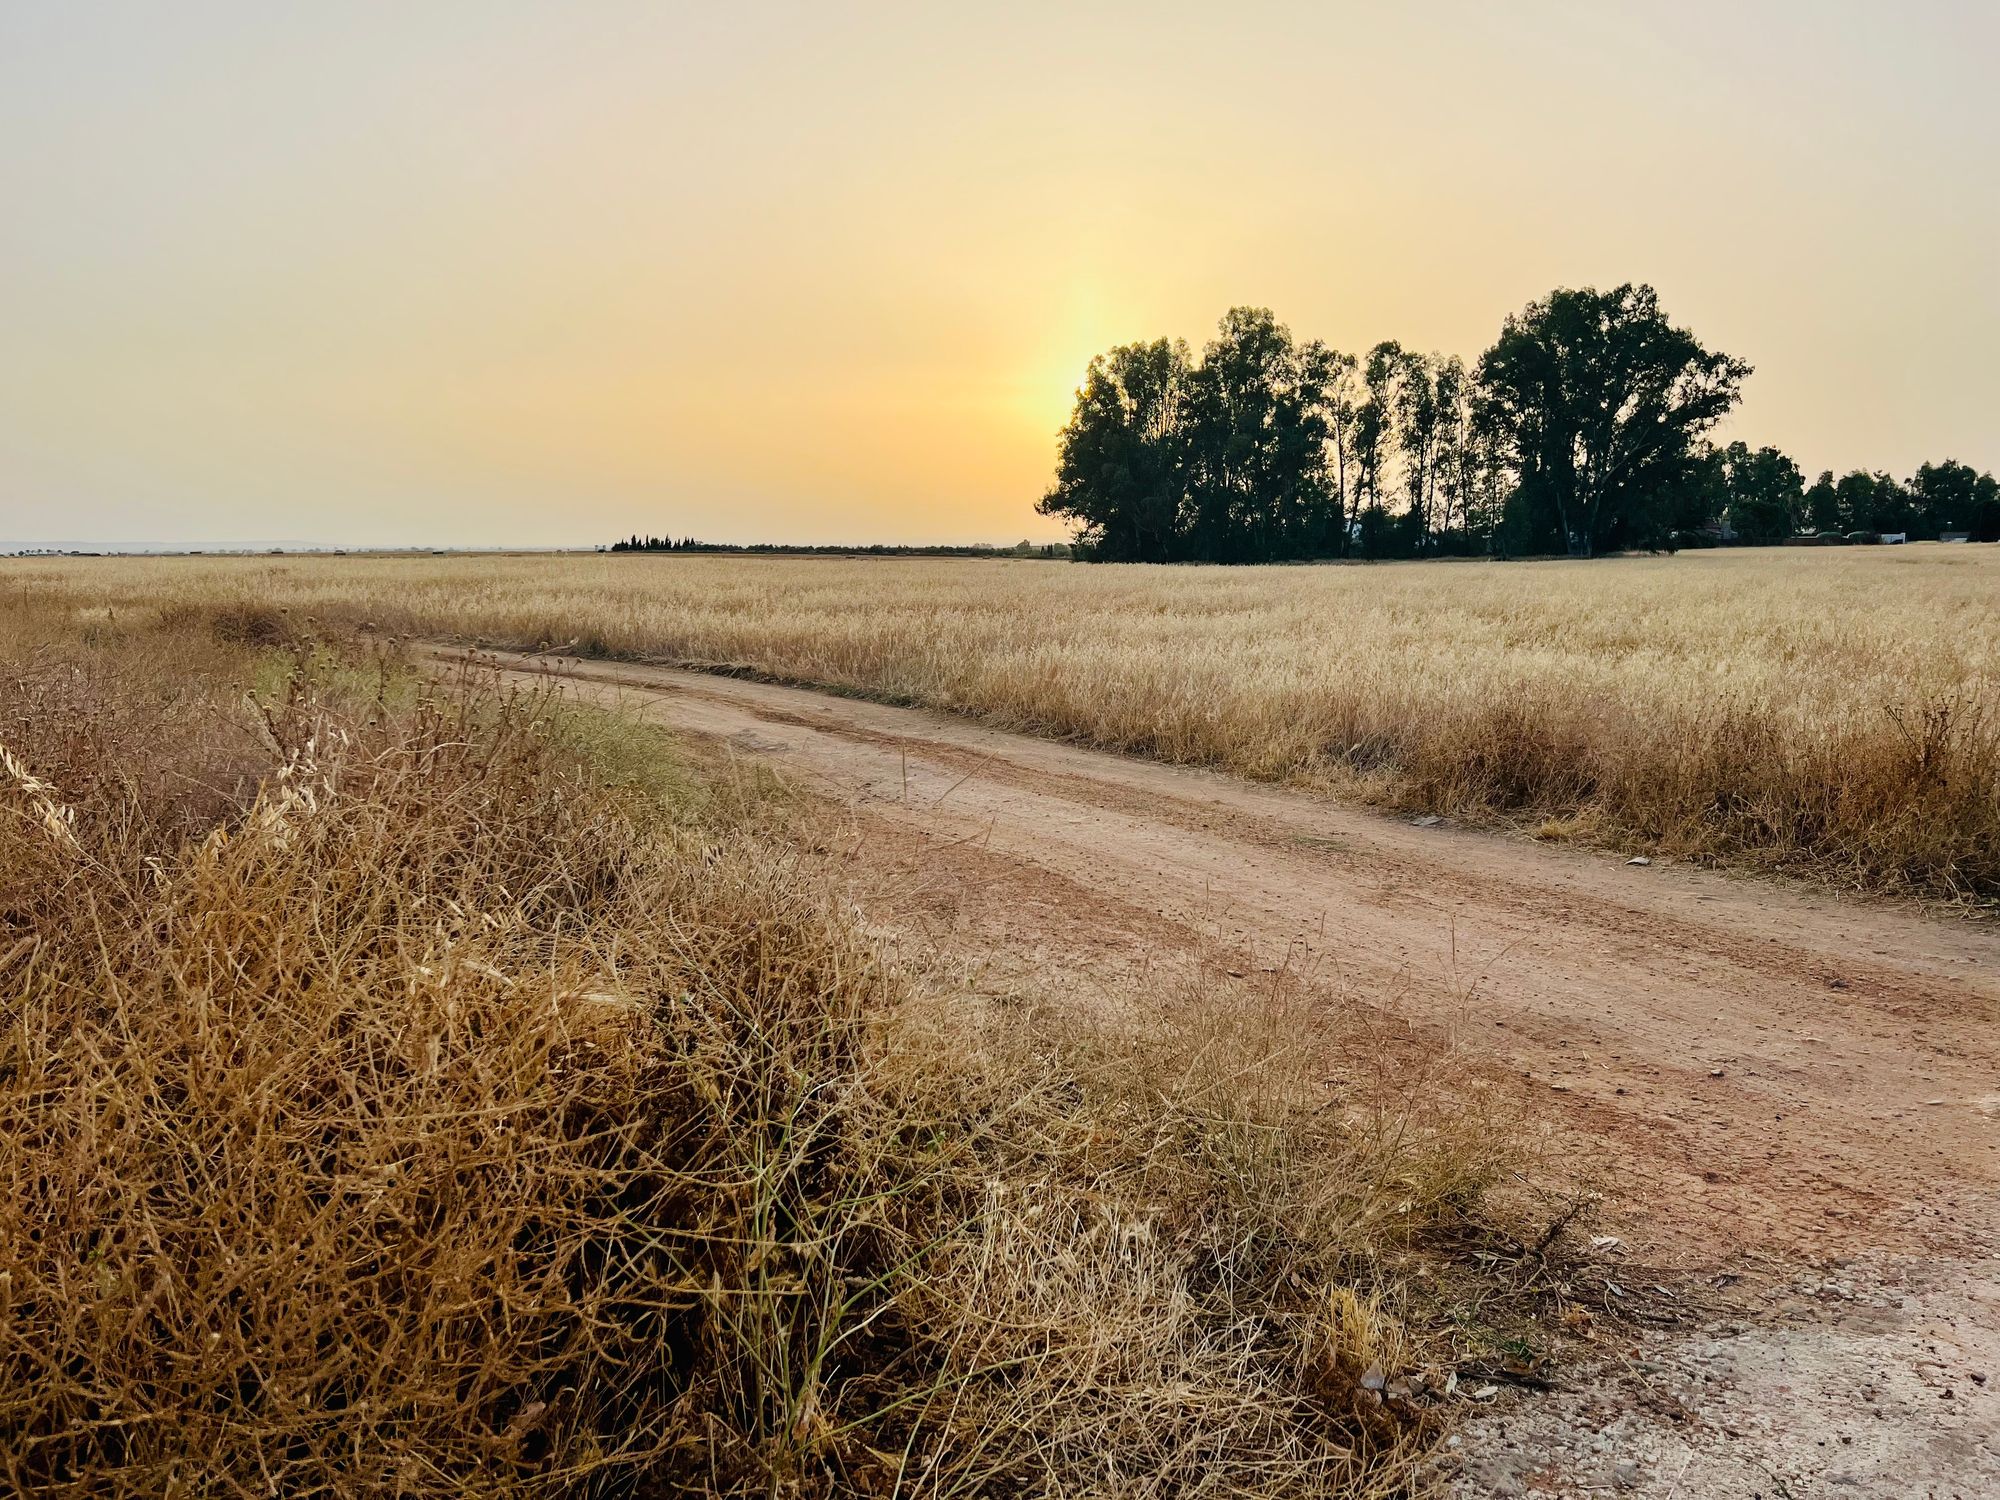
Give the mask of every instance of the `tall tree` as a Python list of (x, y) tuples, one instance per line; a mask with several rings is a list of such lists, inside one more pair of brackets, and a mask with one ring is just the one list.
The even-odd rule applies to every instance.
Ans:
[(1393, 453), (1395, 403), (1404, 354), (1398, 343), (1386, 340), (1371, 349), (1362, 368), (1362, 398), (1354, 416), (1355, 489), (1352, 527), (1364, 555), (1381, 555), (1388, 536), (1386, 500), (1389, 468)]
[(1647, 540), (1662, 529), (1661, 510), (1699, 456), (1698, 442), (1736, 404), (1748, 364), (1704, 348), (1690, 332), (1668, 322), (1651, 287), (1626, 284), (1608, 291), (1560, 289), (1507, 319), (1499, 339), (1480, 361), (1482, 419), (1517, 477), (1517, 497), (1538, 537), (1583, 555)]
[(1092, 359), (1071, 418), (1059, 436), (1056, 483), (1036, 506), (1042, 514), (1066, 517), (1075, 525), (1078, 545), (1094, 556), (1117, 561), (1163, 561), (1175, 556), (1183, 524), (1183, 408), (1191, 375), (1186, 344), (1165, 339), (1122, 346)]
[(1983, 472), (1976, 483), (1971, 510), (1966, 523), (1970, 540), (1989, 543), (2000, 542), (2000, 483), (1991, 472)]
[(1185, 461), (1193, 516), (1187, 540), (1193, 556), (1207, 560), (1238, 561), (1310, 556), (1325, 549), (1332, 530), (1332, 494), (1327, 475), (1327, 351), (1320, 345), (1299, 346), (1268, 309), (1238, 308), (1227, 313), (1188, 383)]
[(1958, 461), (1948, 459), (1939, 464), (1923, 463), (1907, 487), (1917, 513), (1917, 524), (1923, 536), (1933, 538), (1946, 531), (1965, 531), (1981, 541), (2000, 539), (1988, 533), (2000, 530), (2000, 518), (1994, 515), (1996, 504), (2000, 504), (2000, 485), (1991, 473), (1981, 473)]
[(1912, 528), (1917, 513), (1913, 497), (1888, 472), (1855, 470), (1840, 479), (1835, 488), (1843, 529), (1849, 532), (1906, 533)]
[(1728, 498), (1725, 516), (1731, 528), (1742, 537), (1761, 540), (1781, 540), (1790, 535), (1802, 517), (1805, 493), (1802, 473), (1791, 459), (1774, 447), (1766, 446), (1753, 451), (1741, 441), (1731, 443), (1721, 456)]
[(1346, 501), (1341, 456), (1343, 426), (1351, 417), (1353, 358), (1317, 340), (1300, 345), (1295, 363), (1294, 400), (1297, 418), (1287, 437), (1286, 466), (1297, 478), (1301, 522), (1291, 539), (1294, 557), (1334, 556), (1344, 550)]
[(1821, 474), (1804, 496), (1806, 523), (1811, 530), (1819, 533), (1836, 532), (1844, 529), (1839, 496), (1833, 472), (1826, 469)]
[(1414, 352), (1404, 352), (1397, 366), (1393, 412), (1399, 449), (1403, 462), (1403, 485), (1409, 534), (1415, 550), (1423, 550), (1434, 529), (1433, 503), (1437, 476), (1435, 459), (1441, 415), (1436, 368), (1440, 361)]
[(1357, 356), (1326, 348), (1320, 371), (1320, 383), (1331, 458), (1328, 475), (1333, 488), (1335, 532), (1332, 550), (1343, 555), (1350, 549), (1356, 510), (1353, 500), (1352, 470), (1355, 463), (1355, 426), (1360, 401)]
[(1434, 476), (1435, 530), (1437, 537), (1457, 536), (1456, 550), (1466, 550), (1465, 541), (1470, 533), (1475, 482), (1476, 453), (1472, 439), (1472, 388), (1462, 361), (1456, 355), (1444, 359), (1434, 355), (1432, 380), (1438, 415), (1432, 467)]
[(1725, 517), (1730, 502), (1729, 473), (1725, 452), (1701, 444), (1679, 478), (1669, 485), (1662, 500), (1655, 506), (1656, 540), (1672, 546), (1708, 541), (1707, 530)]
[(1508, 528), (1507, 517), (1514, 480), (1490, 433), (1477, 420), (1476, 390), (1468, 381), (1467, 416), (1462, 437), (1465, 480), (1465, 527), (1468, 551), (1477, 546), (1503, 557), (1525, 549), (1526, 543)]

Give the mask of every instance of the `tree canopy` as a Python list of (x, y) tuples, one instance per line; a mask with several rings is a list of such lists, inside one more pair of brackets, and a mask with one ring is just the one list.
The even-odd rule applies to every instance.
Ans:
[(1803, 475), (1796, 464), (1778, 449), (1767, 445), (1752, 452), (1745, 443), (1736, 440), (1720, 453), (1723, 487), (1723, 518), (1740, 537), (1761, 540), (1781, 540), (1791, 535), (1803, 519), (1805, 493)]
[(1479, 419), (1515, 480), (1515, 500), (1536, 550), (1566, 550), (1583, 555), (1658, 540), (1668, 528), (1666, 513), (1672, 497), (1696, 476), (1700, 439), (1735, 407), (1748, 364), (1704, 348), (1691, 333), (1668, 322), (1651, 287), (1627, 285), (1609, 291), (1559, 290), (1506, 320), (1499, 339), (1479, 363)]
[(1071, 521), (1079, 544), (1101, 560), (1238, 562), (1345, 555), (1374, 535), (1430, 539), (1465, 525), (1480, 492), (1473, 440), (1470, 378), (1459, 360), (1409, 353), (1394, 343), (1379, 344), (1364, 360), (1314, 341), (1301, 342), (1267, 309), (1245, 307), (1228, 312), (1197, 362), (1182, 344), (1162, 340), (1119, 347), (1093, 359), (1059, 440), (1056, 479), (1038, 509)]
[(1121, 346), (1093, 359), (1077, 396), (1075, 412), (1060, 437), (1056, 482), (1037, 509), (1070, 518), (1078, 536), (1097, 556), (1110, 561), (1165, 560), (1177, 556), (1183, 523), (1186, 426), (1184, 415), (1192, 372), (1185, 343), (1164, 340)]
[(2000, 485), (1956, 460), (1924, 465), (1907, 483), (1880, 472), (1823, 473), (1808, 490), (1798, 464), (1774, 446), (1713, 445), (1713, 432), (1736, 406), (1750, 367), (1669, 320), (1651, 286), (1627, 284), (1608, 290), (1558, 289), (1506, 319), (1496, 341), (1474, 365), (1386, 340), (1359, 354), (1296, 338), (1267, 308), (1232, 308), (1196, 358), (1184, 343), (1164, 339), (1118, 347), (1092, 360), (1058, 444), (1056, 479), (1038, 509), (1071, 522), (1080, 556), (1105, 560), (1246, 562), (1308, 558), (1599, 552), (1624, 548), (1783, 540), (1800, 533), (2000, 536)]

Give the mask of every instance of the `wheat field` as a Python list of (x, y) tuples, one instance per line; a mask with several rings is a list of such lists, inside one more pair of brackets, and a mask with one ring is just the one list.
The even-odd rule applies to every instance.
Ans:
[(12, 588), (82, 610), (168, 610), (223, 601), (382, 632), (722, 667), (974, 715), (999, 725), (1309, 786), (1395, 808), (1512, 824), (1548, 837), (1802, 870), (1835, 883), (1991, 900), (2000, 883), (2000, 549), (1920, 544), (1893, 548), (1750, 550), (1578, 563), (1447, 562), (1353, 567), (1092, 567), (1023, 561), (541, 555), (11, 560), (0, 574)]

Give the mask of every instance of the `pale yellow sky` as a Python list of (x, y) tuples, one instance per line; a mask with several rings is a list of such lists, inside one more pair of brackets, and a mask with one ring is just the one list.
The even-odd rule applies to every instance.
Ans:
[(1385, 337), (1476, 358), (1507, 313), (1556, 285), (1651, 280), (1677, 320), (1758, 367), (1731, 435), (1784, 445), (1806, 469), (2000, 461), (2000, 117), (1992, 101), (2000, 5), (1767, 3), (1097, 6), (356, 3), (320, 6), (0, 0), (0, 542), (591, 544), (638, 528), (728, 540), (1007, 541), (1060, 534), (1033, 513), (1083, 363), (1110, 343), (1171, 333), (1199, 343), (1231, 304), (1269, 304), (1298, 332), (1357, 349)]

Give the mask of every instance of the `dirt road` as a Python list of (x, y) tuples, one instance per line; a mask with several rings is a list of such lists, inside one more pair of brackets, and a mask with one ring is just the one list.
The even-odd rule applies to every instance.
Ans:
[[(1607, 1223), (1647, 1262), (1698, 1270), (1768, 1266), (1745, 1318), (1646, 1352), (1623, 1376), (1686, 1385), (1668, 1418), (1601, 1389), (1514, 1411), (1470, 1433), (1466, 1493), (1591, 1493), (1597, 1482), (1632, 1493), (1727, 1494), (2000, 1494), (2000, 1299), (1992, 1291), (2000, 1229), (2000, 924), (1951, 920), (1734, 877), (1385, 817), (1289, 791), (993, 730), (959, 719), (742, 680), (629, 664), (511, 659), (509, 671), (561, 675), (570, 692), (731, 744), (849, 802), (882, 863), (902, 871), (903, 919), (962, 929), (974, 944), (1045, 954), (1051, 970), (1141, 974), (1160, 954), (1218, 939), (1250, 964), (1303, 966), (1456, 1039), (1557, 1123), (1605, 1189)], [(1783, 1403), (1761, 1433), (1746, 1409), (1720, 1451), (1693, 1440), (1698, 1386)]]

